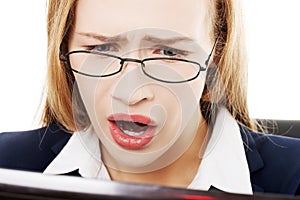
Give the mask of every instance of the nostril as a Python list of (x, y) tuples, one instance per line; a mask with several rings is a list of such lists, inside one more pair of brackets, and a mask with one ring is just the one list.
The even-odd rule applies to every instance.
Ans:
[(135, 91), (130, 93), (128, 90), (119, 90), (117, 93), (116, 91), (111, 95), (113, 99), (120, 101), (124, 104), (130, 106), (136, 105), (142, 103), (153, 100), (154, 98), (154, 94), (150, 88), (142, 87), (144, 88), (139, 88), (139, 89)]
[(135, 105), (143, 102), (150, 101), (154, 98), (154, 94), (153, 93), (150, 89), (151, 88), (140, 88), (139, 90), (135, 92), (132, 96), (130, 96), (128, 103), (130, 105)]

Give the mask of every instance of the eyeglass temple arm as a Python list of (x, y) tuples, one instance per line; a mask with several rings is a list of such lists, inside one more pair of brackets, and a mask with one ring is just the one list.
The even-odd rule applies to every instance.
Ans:
[(221, 30), (219, 30), (219, 32), (214, 44), (212, 49), (206, 61), (205, 62), (206, 67), (207, 67), (211, 57), (214, 51), (219, 39), (221, 34)]

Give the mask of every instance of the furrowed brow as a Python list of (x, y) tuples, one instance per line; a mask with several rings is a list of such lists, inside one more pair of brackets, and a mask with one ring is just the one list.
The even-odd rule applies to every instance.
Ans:
[(187, 37), (179, 37), (167, 38), (165, 39), (152, 36), (146, 36), (142, 39), (145, 41), (158, 44), (164, 44), (168, 45), (181, 42), (192, 42), (195, 41), (191, 38)]
[(92, 33), (76, 32), (74, 33), (77, 34), (81, 36), (98, 40), (102, 42), (128, 42), (127, 38), (126, 37), (116, 36), (110, 37), (98, 34)]

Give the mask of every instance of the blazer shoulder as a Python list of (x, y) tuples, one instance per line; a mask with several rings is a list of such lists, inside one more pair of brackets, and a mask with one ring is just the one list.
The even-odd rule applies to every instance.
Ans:
[(54, 124), (49, 126), (33, 130), (26, 131), (12, 132), (6, 132), (0, 133), (0, 167), (4, 168), (24, 170), (33, 171), (43, 171), (59, 152), (67, 142), (71, 134), (67, 133), (63, 128), (58, 125)]
[[(257, 165), (260, 163), (261, 167), (256, 167), (255, 171), (252, 168), (251, 176), (252, 182), (263, 187), (266, 192), (288, 194), (295, 194), (299, 195), (300, 177), (300, 138), (295, 138), (287, 137), (279, 135), (265, 134), (253, 132), (248, 131), (247, 137), (248, 135), (247, 141), (249, 145), (246, 149), (247, 158), (250, 166)], [(257, 154), (257, 156), (253, 155)]]
[[(251, 133), (255, 141), (256, 147), (264, 158), (265, 161), (275, 162), (279, 164), (294, 164), (299, 170), (300, 168), (300, 140), (299, 138), (295, 138), (278, 135), (255, 133), (251, 132), (253, 133)], [(273, 159), (276, 158), (276, 160)]]

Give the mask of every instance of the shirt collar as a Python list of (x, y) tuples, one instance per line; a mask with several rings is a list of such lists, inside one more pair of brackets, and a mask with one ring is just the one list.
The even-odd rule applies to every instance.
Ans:
[(64, 147), (54, 160), (47, 167), (43, 173), (48, 174), (65, 174), (74, 171), (78, 169), (79, 173), (82, 177), (90, 178), (94, 178), (98, 176), (102, 167), (101, 157), (99, 145), (99, 141), (96, 135), (91, 127), (83, 132), (74, 132), (67, 144)]
[(243, 142), (238, 124), (228, 111), (227, 109), (223, 108), (219, 112), (210, 138), (197, 173), (193, 181), (188, 188), (195, 189), (208, 190), (212, 186), (223, 191), (234, 193), (248, 194), (252, 194), (252, 190), (249, 170), (243, 145)]
[[(240, 131), (237, 123), (226, 108), (219, 110), (213, 130), (197, 173), (194, 179), (188, 188), (191, 189), (208, 190), (212, 186), (223, 191), (235, 193), (248, 194), (252, 194), (252, 191), (249, 171)], [(65, 174), (78, 169), (81, 176), (88, 178), (97, 178), (105, 180), (109, 180), (110, 178), (106, 169), (101, 160), (99, 141), (93, 129), (91, 128), (83, 132), (74, 132), (72, 136), (66, 145), (54, 160), (53, 160), (43, 173), (48, 174)]]

